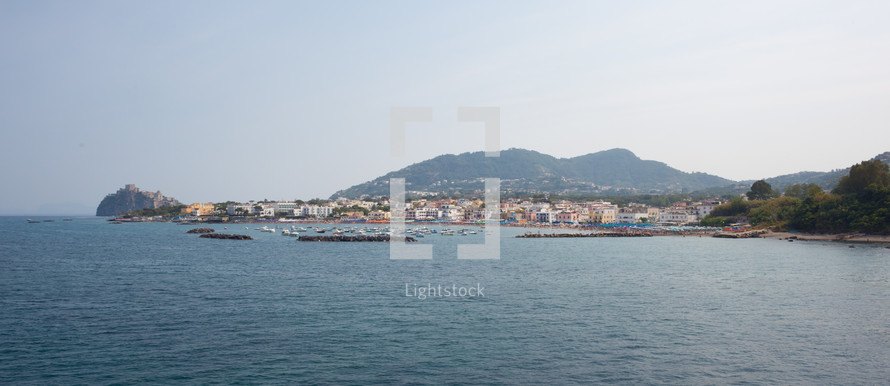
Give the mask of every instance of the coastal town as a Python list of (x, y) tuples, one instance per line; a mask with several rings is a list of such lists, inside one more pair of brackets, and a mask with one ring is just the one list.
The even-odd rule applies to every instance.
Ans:
[[(405, 222), (480, 223), (496, 218), (502, 223), (522, 225), (585, 225), (633, 224), (684, 225), (696, 224), (722, 202), (715, 200), (688, 202), (676, 202), (666, 208), (633, 203), (623, 206), (600, 200), (576, 202), (561, 200), (553, 202), (514, 198), (502, 200), (497, 212), (486, 207), (482, 199), (431, 199), (419, 198), (406, 202)], [(246, 203), (196, 203), (181, 206), (178, 216), (172, 221), (229, 222), (267, 220), (365, 222), (389, 222), (392, 217), (388, 199), (383, 196), (358, 200), (350, 199), (299, 201), (250, 201)], [(165, 220), (160, 215), (148, 218), (130, 217), (134, 221), (154, 221)]]

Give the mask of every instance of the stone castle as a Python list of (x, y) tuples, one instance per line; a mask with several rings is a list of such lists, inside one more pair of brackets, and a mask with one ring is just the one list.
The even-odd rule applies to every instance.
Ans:
[(155, 192), (143, 191), (136, 187), (135, 184), (128, 184), (116, 192), (108, 195), (102, 200), (97, 209), (96, 216), (114, 216), (136, 210), (148, 208), (157, 208), (165, 206), (173, 206), (182, 204), (172, 197), (166, 197), (159, 191)]

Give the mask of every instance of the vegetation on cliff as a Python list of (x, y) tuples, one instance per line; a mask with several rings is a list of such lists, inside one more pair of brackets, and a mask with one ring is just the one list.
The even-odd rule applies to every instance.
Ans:
[(760, 199), (745, 201), (739, 198), (715, 208), (708, 217), (702, 220), (703, 225), (720, 226), (746, 218), (754, 226), (819, 233), (838, 233), (859, 232), (875, 234), (890, 234), (890, 167), (879, 159), (862, 162), (851, 167), (849, 174), (841, 178), (836, 188), (829, 193), (812, 184), (794, 185), (787, 188), (783, 197), (770, 198), (772, 187), (762, 180), (755, 183), (757, 192), (748, 196)]
[(171, 218), (179, 216), (186, 205), (177, 205), (175, 206), (165, 206), (158, 208), (146, 208), (128, 212), (123, 215), (125, 217), (151, 217), (160, 216), (166, 218)]

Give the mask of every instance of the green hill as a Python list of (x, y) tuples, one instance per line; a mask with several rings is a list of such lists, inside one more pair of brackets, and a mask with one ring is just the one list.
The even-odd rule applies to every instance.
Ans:
[(687, 173), (670, 167), (663, 163), (641, 159), (626, 149), (613, 149), (571, 158), (559, 158), (533, 151), (521, 149), (511, 149), (501, 152), (498, 158), (485, 158), (483, 152), (464, 153), (457, 155), (442, 155), (387, 174), (370, 181), (336, 192), (331, 198), (342, 197), (355, 198), (365, 195), (389, 195), (389, 178), (405, 178), (407, 191), (453, 194), (481, 191), (483, 185), (482, 178), (497, 177), (501, 179), (502, 192), (512, 192), (538, 193), (543, 192), (566, 194), (577, 193), (665, 193), (691, 191), (712, 187), (730, 185), (733, 181), (703, 173)]

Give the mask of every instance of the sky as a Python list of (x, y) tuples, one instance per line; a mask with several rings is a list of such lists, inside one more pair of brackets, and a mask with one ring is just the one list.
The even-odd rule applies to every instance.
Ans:
[[(484, 150), (482, 124), (457, 122), (458, 106), (497, 106), (501, 115), (501, 148), (525, 148), (564, 158), (620, 147), (687, 172), (704, 172), (735, 180), (757, 179), (806, 170), (825, 171), (849, 166), (890, 149), (890, 1), (374, 1), (256, 1), (0, 1), (0, 215), (41, 214), (92, 214), (102, 198), (129, 183), (188, 203), (325, 198), (337, 191), (441, 154)], [(432, 106), (433, 122), (408, 126), (404, 157), (390, 156), (389, 109), (403, 106)]]

